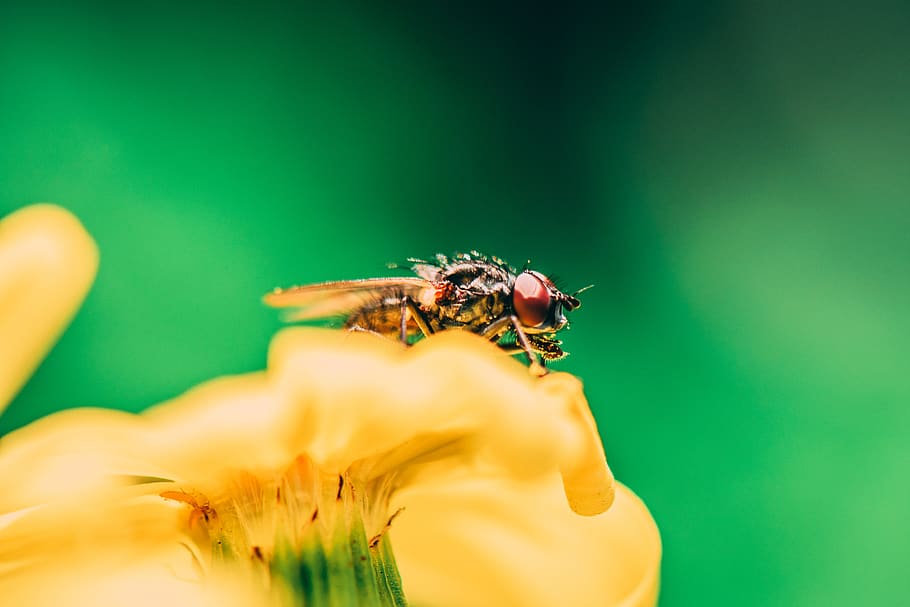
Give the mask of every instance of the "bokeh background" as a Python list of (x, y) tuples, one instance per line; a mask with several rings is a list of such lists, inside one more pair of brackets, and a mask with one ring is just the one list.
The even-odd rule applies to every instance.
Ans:
[(897, 605), (910, 597), (910, 380), (908, 376), (910, 229), (910, 10), (903, 2), (797, 2), (644, 2), (635, 7), (436, 6), (353, 2), (328, 8), (298, 3), (109, 3), (68, 7), (5, 2), (0, 9), (0, 213), (46, 199), (76, 212), (99, 243), (102, 259), (98, 280), (74, 324), (1, 420), (0, 434), (59, 408), (89, 405), (140, 410), (210, 377), (261, 368), (278, 319), (258, 298), (275, 285), (389, 274), (385, 262), (475, 247), (558, 276), (569, 291), (594, 282), (564, 339), (572, 355), (557, 367), (583, 377), (615, 474), (645, 498), (661, 528), (665, 546), (662, 605)]

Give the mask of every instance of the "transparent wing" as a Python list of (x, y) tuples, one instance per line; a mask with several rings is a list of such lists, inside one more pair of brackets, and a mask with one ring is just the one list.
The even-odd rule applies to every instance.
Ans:
[(275, 290), (263, 296), (263, 303), (276, 308), (291, 308), (285, 319), (291, 321), (310, 320), (348, 315), (361, 308), (405, 296), (409, 297), (418, 303), (433, 302), (435, 295), (435, 288), (432, 282), (416, 277), (397, 277), (328, 282)]

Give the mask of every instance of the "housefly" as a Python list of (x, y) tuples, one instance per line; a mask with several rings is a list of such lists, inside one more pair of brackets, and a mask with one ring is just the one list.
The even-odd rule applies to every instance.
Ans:
[(560, 359), (566, 354), (555, 334), (569, 325), (564, 312), (577, 309), (581, 305), (576, 295), (585, 289), (569, 295), (559, 290), (549, 278), (539, 272), (528, 269), (518, 271), (497, 257), (488, 257), (474, 251), (449, 257), (438, 253), (432, 260), (407, 259), (415, 276), (335, 281), (275, 290), (263, 297), (267, 305), (278, 308), (290, 308), (286, 320), (301, 321), (334, 318), (340, 319), (344, 328), (371, 332), (398, 339), (406, 344), (441, 331), (456, 328), (470, 331), (487, 338), (512, 354), (524, 353), (533, 367), (539, 368), (547, 361)]

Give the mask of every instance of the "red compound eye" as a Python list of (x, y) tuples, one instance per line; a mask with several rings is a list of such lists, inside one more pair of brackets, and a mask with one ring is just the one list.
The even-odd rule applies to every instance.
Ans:
[(513, 291), (513, 305), (519, 319), (523, 325), (530, 327), (539, 326), (547, 320), (551, 302), (551, 298), (548, 288), (536, 274), (525, 271), (516, 278)]

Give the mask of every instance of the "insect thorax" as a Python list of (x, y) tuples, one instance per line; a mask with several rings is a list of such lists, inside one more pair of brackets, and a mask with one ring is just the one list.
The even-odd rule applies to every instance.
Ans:
[(440, 302), (438, 308), (438, 318), (443, 326), (460, 326), (475, 329), (480, 329), (504, 314), (508, 306), (508, 295), (500, 290), (485, 292), (474, 292), (463, 289), (457, 289), (451, 302)]

